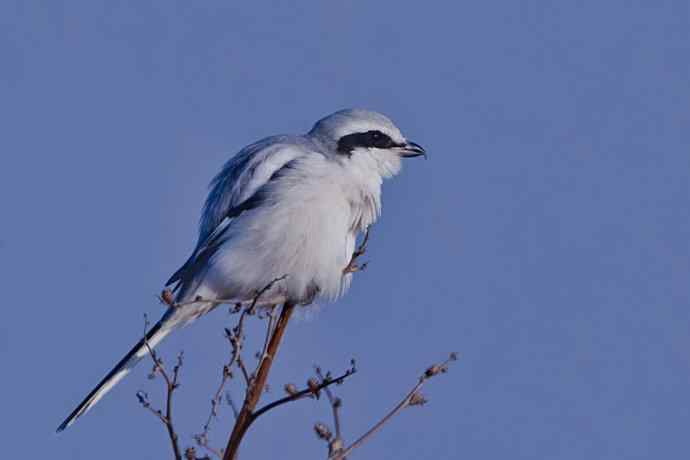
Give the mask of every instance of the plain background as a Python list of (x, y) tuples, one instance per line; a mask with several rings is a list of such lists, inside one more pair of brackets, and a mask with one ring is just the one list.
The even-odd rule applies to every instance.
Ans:
[[(368, 271), (358, 275), (344, 300), (303, 311), (291, 325), (271, 379), (273, 399), (285, 382), (304, 383), (315, 363), (338, 372), (355, 356), (361, 372), (340, 387), (346, 439), (351, 441), (395, 403), (427, 365), (457, 350), (463, 358), (424, 390), (431, 403), (406, 411), (354, 455), (352, 459), (532, 459), (687, 458), (690, 447), (690, 338), (689, 331), (690, 13), (687, 1), (486, 2), (96, 2), (4, 1), (0, 6), (0, 271), (3, 319), (0, 323), (1, 391), (3, 457), (77, 459), (170, 458), (164, 427), (136, 403), (135, 392), (142, 388), (161, 401), (161, 382), (146, 380), (149, 364), (143, 364), (86, 416), (61, 436), (53, 433), (59, 423), (142, 334), (144, 312), (155, 318), (163, 312), (153, 296), (191, 250), (207, 183), (227, 158), (246, 144), (266, 135), (307, 131), (318, 118), (343, 107), (368, 107), (389, 114), (409, 138), (427, 147), (429, 161), (408, 161), (401, 176), (385, 184), (383, 217), (372, 231)], [(186, 358), (175, 411), (184, 446), (202, 427), (227, 349), (221, 332), (231, 319), (221, 309), (167, 340), (159, 350), (168, 361), (182, 348)], [(311, 432), (314, 421), (331, 422), (325, 402), (303, 401), (277, 411), (254, 426), (242, 447), (245, 458), (324, 458), (326, 446)], [(214, 446), (224, 446), (232, 419), (226, 406), (211, 435)]]

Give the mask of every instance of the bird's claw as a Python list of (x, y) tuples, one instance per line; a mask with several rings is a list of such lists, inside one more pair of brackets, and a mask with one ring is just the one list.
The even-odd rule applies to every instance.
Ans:
[(368, 265), (368, 262), (366, 262), (361, 265), (360, 265), (356, 263), (350, 263), (343, 271), (344, 274), (348, 274), (357, 272), (362, 271), (366, 269)]
[(362, 271), (367, 267), (368, 263), (367, 261), (361, 265), (356, 264), (357, 259), (364, 255), (366, 253), (367, 245), (369, 237), (369, 229), (367, 229), (365, 233), (364, 237), (361, 243), (355, 250), (352, 255), (351, 259), (347, 266), (343, 270), (343, 274), (349, 274), (357, 272)]

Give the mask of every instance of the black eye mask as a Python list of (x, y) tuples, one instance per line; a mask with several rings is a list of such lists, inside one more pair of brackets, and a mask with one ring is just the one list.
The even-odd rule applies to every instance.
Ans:
[(388, 135), (376, 130), (366, 132), (349, 134), (340, 138), (338, 142), (337, 151), (342, 154), (350, 154), (356, 147), (375, 148), (385, 149), (400, 146), (393, 141)]

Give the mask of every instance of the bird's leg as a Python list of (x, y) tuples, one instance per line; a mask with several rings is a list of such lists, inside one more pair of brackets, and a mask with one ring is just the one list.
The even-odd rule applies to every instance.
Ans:
[(347, 274), (356, 272), (364, 270), (368, 264), (366, 262), (361, 265), (357, 264), (357, 259), (366, 253), (366, 250), (369, 237), (369, 228), (367, 227), (362, 241), (353, 253), (350, 261), (347, 266), (343, 270), (343, 274)]

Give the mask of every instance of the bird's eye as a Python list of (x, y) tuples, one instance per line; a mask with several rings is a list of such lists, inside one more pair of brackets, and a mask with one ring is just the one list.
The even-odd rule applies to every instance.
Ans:
[(393, 142), (391, 138), (383, 133), (379, 131), (370, 131), (367, 133), (369, 138), (368, 146), (378, 148), (389, 148), (393, 146)]

